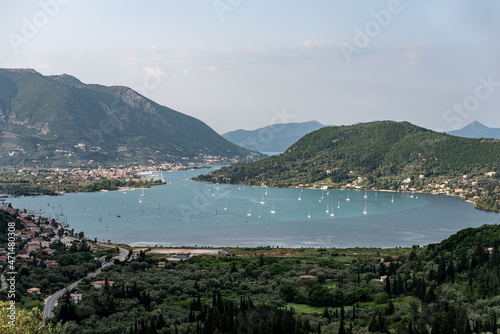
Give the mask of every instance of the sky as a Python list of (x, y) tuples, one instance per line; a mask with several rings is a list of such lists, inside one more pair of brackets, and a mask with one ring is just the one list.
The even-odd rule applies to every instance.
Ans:
[(94, 0), (2, 0), (0, 4), (0, 68), (32, 68), (45, 75), (70, 74), (87, 83), (128, 86), (156, 102), (199, 119), (221, 134), (235, 129), (254, 129), (276, 123), (316, 120), (326, 125), (344, 125), (377, 120), (407, 121), (439, 132), (458, 129), (476, 120), (490, 127), (500, 127), (500, 1), (451, 0), (431, 1), (421, 0), (359, 1), (233, 0), (98, 1)]

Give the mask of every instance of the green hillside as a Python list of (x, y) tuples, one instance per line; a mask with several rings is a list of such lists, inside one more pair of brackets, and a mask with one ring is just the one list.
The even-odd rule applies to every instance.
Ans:
[(495, 198), (484, 206), (493, 205), (499, 198), (495, 197), (498, 174), (486, 177), (485, 173), (496, 172), (500, 163), (500, 141), (491, 139), (474, 139), (457, 137), (436, 132), (404, 122), (381, 121), (348, 126), (326, 127), (313, 132), (303, 137), (280, 155), (249, 163), (232, 166), (198, 178), (201, 181), (214, 182), (239, 183), (251, 185), (266, 185), (278, 187), (311, 186), (327, 186), (331, 188), (347, 187), (369, 189), (413, 189), (417, 191), (429, 191), (443, 188), (445, 193), (455, 194), (457, 188), (465, 198)]
[(117, 86), (109, 87), (98, 85), (88, 85), (69, 75), (53, 76), (43, 76), (33, 70), (20, 70), (0, 69), (0, 164), (40, 164), (49, 166), (58, 165), (97, 163), (110, 164), (133, 162), (143, 163), (151, 160), (157, 162), (185, 160), (202, 160), (206, 155), (218, 156), (223, 159), (251, 160), (259, 155), (230, 143), (205, 124), (199, 120), (158, 104), (148, 99), (129, 88)]

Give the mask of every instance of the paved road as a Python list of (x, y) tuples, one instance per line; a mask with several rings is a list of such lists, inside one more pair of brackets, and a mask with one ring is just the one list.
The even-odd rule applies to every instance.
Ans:
[[(54, 316), (53, 311), (56, 305), (59, 298), (64, 295), (64, 292), (73, 290), (81, 281), (83, 279), (80, 279), (67, 287), (46, 298), (45, 301), (43, 317), (44, 322), (46, 318), (51, 318)], [(123, 260), (128, 254), (128, 250), (121, 248), (119, 248), (119, 255), (112, 258), (112, 260), (106, 263), (100, 268), (93, 272), (88, 274), (86, 277), (94, 277), (102, 272), (102, 268), (113, 265), (113, 260), (116, 259)], [(115, 248), (117, 247), (104, 244), (97, 244), (100, 246), (111, 248)]]

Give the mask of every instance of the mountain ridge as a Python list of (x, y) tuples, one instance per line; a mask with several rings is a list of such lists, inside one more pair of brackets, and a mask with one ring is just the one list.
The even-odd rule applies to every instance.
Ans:
[(489, 138), (500, 139), (500, 128), (492, 128), (485, 125), (477, 121), (473, 121), (464, 127), (460, 129), (448, 132), (448, 134), (468, 138)]
[(295, 122), (274, 124), (253, 130), (246, 130), (240, 129), (221, 134), (224, 138), (238, 145), (246, 148), (263, 152), (283, 152), (291, 145), (307, 133), (314, 131), (325, 126), (317, 121), (310, 121), (308, 122)]
[(0, 134), (0, 163), (5, 164), (28, 164), (34, 161), (49, 165), (86, 164), (92, 161), (105, 164), (137, 163), (189, 160), (202, 162), (206, 156), (219, 156), (222, 161), (254, 159), (261, 155), (237, 146), (223, 138), (202, 121), (159, 104), (141, 95), (132, 89), (124, 86), (106, 86), (95, 84), (85, 84), (75, 77), (68, 74), (45, 76), (31, 69), (0, 69), (0, 123), (2, 127)]

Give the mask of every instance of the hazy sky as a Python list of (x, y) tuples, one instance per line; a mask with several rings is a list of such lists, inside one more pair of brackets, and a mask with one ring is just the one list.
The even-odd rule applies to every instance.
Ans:
[(500, 127), (500, 2), (495, 0), (472, 1), (468, 0), (335, 1), (257, 0), (98, 1), (92, 0), (2, 0), (0, 4), (0, 68), (33, 68), (45, 75), (68, 73), (87, 83), (130, 86), (159, 103), (200, 119), (220, 133), (240, 128), (252, 129), (283, 121), (299, 122), (313, 120), (336, 125), (384, 119), (403, 120), (440, 131), (456, 130), (475, 120), (494, 127)]

